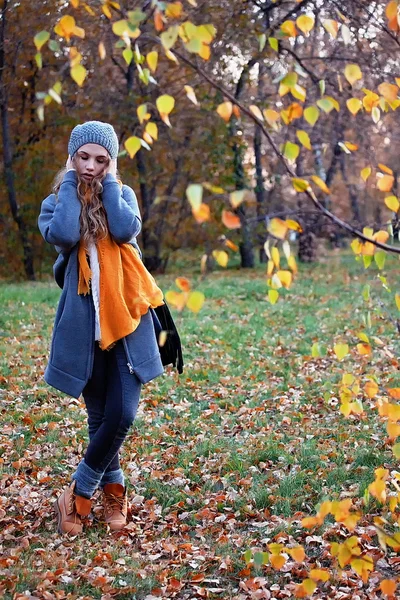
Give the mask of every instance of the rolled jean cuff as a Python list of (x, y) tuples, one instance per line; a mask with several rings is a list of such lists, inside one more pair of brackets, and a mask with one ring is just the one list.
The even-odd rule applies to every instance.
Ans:
[(86, 463), (84, 458), (79, 464), (75, 472), (71, 478), (76, 481), (76, 485), (75, 490), (76, 494), (87, 498), (91, 499), (94, 493), (98, 487), (104, 473), (95, 471), (90, 467)]
[(106, 471), (103, 475), (99, 485), (100, 488), (102, 488), (107, 484), (112, 484), (116, 483), (120, 484), (125, 487), (125, 480), (124, 475), (122, 469), (118, 469), (116, 470), (110, 471)]

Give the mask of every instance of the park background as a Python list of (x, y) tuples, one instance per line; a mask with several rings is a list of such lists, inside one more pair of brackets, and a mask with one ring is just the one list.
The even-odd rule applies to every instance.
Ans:
[[(395, 598), (399, 577), (399, 448), (400, 393), (398, 347), (400, 297), (396, 290), (398, 273), (399, 11), (398, 1), (280, 0), (153, 2), (79, 0), (34, 2), (3, 0), (0, 15), (0, 101), (3, 163), (0, 196), (1, 455), (0, 460), (0, 590), (6, 598), (296, 598)], [(144, 223), (140, 240), (144, 261), (168, 296), (181, 333), (186, 365), (182, 377), (171, 371), (145, 388), (141, 411), (123, 456), (131, 487), (131, 517), (128, 529), (115, 536), (94, 525), (84, 539), (64, 540), (55, 531), (52, 501), (86, 446), (84, 405), (47, 388), (42, 379), (59, 291), (50, 278), (55, 251), (41, 240), (36, 219), (56, 172), (64, 166), (70, 128), (90, 118), (113, 123), (120, 139), (119, 171), (124, 182), (136, 190)]]

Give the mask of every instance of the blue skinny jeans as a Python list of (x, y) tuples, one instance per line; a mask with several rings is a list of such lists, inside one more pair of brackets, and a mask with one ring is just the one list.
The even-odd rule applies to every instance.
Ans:
[(127, 360), (122, 341), (118, 341), (110, 351), (102, 351), (96, 341), (92, 376), (85, 387), (82, 394), (86, 405), (88, 416), (89, 444), (84, 458), (79, 465), (73, 477), (76, 481), (75, 493), (90, 498), (98, 486), (103, 487), (108, 483), (120, 483), (124, 486), (124, 479), (119, 460), (119, 451), (135, 418), (140, 398), (141, 384), (136, 375), (130, 373), (127, 364)]

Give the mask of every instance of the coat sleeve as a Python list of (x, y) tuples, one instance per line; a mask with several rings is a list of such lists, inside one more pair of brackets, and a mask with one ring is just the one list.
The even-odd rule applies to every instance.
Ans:
[(133, 190), (129, 187), (125, 185), (121, 188), (118, 182), (111, 174), (107, 174), (103, 181), (103, 204), (106, 211), (109, 229), (111, 234), (116, 242), (120, 244), (128, 242), (139, 234), (141, 230), (141, 218), (138, 204), (136, 196)]
[(60, 187), (57, 201), (54, 193), (49, 196), (42, 202), (41, 210), (38, 221), (39, 230), (46, 241), (51, 244), (57, 246), (63, 250), (69, 250), (79, 242), (80, 238), (80, 219), (81, 205), (77, 195), (77, 176), (75, 171), (68, 171), (65, 175)]

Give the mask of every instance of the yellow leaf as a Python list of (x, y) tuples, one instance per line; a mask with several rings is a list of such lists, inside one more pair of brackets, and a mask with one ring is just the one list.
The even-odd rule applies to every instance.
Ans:
[(199, 224), (210, 220), (210, 208), (207, 204), (203, 203), (201, 203), (199, 207), (196, 209), (192, 209), (192, 213), (196, 220)]
[(319, 117), (320, 112), (316, 106), (309, 106), (311, 107), (307, 107), (304, 111), (304, 117), (307, 122), (312, 126), (314, 126), (317, 121)]
[(166, 95), (159, 96), (156, 101), (156, 105), (159, 112), (162, 120), (169, 126), (171, 126), (169, 119), (169, 115), (173, 109), (175, 104), (175, 100), (172, 96), (165, 94)]
[(68, 15), (64, 15), (58, 22), (54, 28), (55, 33), (61, 37), (64, 37), (68, 42), (73, 35), (76, 25), (74, 17)]
[(174, 25), (170, 27), (167, 30), (162, 32), (160, 36), (161, 43), (165, 50), (170, 50), (174, 45), (178, 37), (179, 31), (179, 27), (178, 25)]
[(396, 443), (392, 448), (393, 455), (394, 455), (396, 459), (400, 459), (400, 443)]
[(357, 98), (351, 98), (346, 101), (347, 109), (354, 115), (356, 115), (361, 109), (363, 105), (361, 100)]
[(365, 90), (365, 95), (362, 101), (363, 105), (367, 112), (371, 112), (373, 108), (377, 106), (379, 102), (379, 96), (375, 93), (369, 90)]
[(296, 192), (303, 192), (309, 189), (309, 184), (307, 180), (298, 178), (292, 178), (292, 184)]
[(295, 561), (300, 563), (304, 561), (306, 556), (305, 551), (303, 546), (298, 546), (291, 548), (287, 548), (287, 551), (290, 555)]
[(324, 193), (329, 194), (331, 193), (325, 182), (319, 177), (315, 175), (311, 176), (311, 178), (314, 182)]
[(137, 109), (137, 113), (140, 124), (142, 124), (144, 120), (148, 120), (150, 117), (150, 115), (147, 110), (147, 104), (141, 104)]
[(273, 305), (276, 303), (279, 297), (279, 293), (278, 291), (274, 289), (270, 289), (268, 292), (268, 296), (269, 302)]
[(284, 270), (278, 270), (276, 274), (278, 277), (282, 285), (285, 289), (289, 289), (292, 282), (292, 274), (290, 271)]
[(225, 267), (227, 266), (229, 257), (227, 252), (218, 250), (214, 250), (212, 253), (213, 256), (216, 261), (220, 266)]
[(230, 193), (229, 195), (229, 199), (231, 206), (235, 209), (242, 203), (245, 197), (246, 191), (247, 190), (234, 190), (236, 191)]
[(345, 68), (344, 73), (345, 77), (349, 83), (353, 86), (354, 83), (358, 80), (362, 79), (362, 73), (360, 68), (359, 65), (355, 64), (348, 64)]
[(363, 557), (352, 560), (350, 564), (353, 569), (362, 579), (365, 584), (368, 580), (369, 576), (369, 571), (374, 571), (374, 565), (373, 560), (369, 555), (364, 555)]
[(181, 293), (171, 290), (170, 290), (165, 294), (165, 298), (168, 303), (175, 307), (178, 311), (182, 311), (186, 304), (187, 300), (187, 294), (183, 293)]
[(192, 102), (196, 105), (198, 105), (198, 102), (194, 91), (192, 87), (187, 85), (184, 86), (184, 87), (186, 94), (188, 98)]
[(81, 87), (86, 77), (87, 73), (87, 71), (83, 65), (78, 64), (71, 68), (70, 73), (73, 80)]
[(364, 182), (367, 181), (367, 180), (371, 174), (372, 170), (371, 167), (366, 167), (362, 169), (360, 173), (361, 177), (364, 181)]
[(136, 27), (134, 28), (130, 25), (129, 21), (123, 19), (118, 21), (117, 21), (112, 24), (112, 30), (115, 35), (122, 38), (126, 36), (134, 39), (138, 37), (141, 33), (140, 29)]
[(290, 89), (292, 96), (301, 101), (301, 102), (305, 102), (306, 98), (306, 89), (298, 84), (297, 84)]
[(364, 390), (366, 394), (370, 399), (374, 398), (377, 393), (379, 388), (375, 381), (369, 381), (364, 385)]
[(313, 29), (315, 21), (314, 17), (306, 15), (300, 15), (296, 20), (296, 24), (298, 28), (299, 29), (305, 34), (307, 34)]
[(78, 8), (79, 6), (79, 0), (70, 0), (70, 4), (75, 8)]
[(400, 424), (394, 422), (388, 421), (386, 426), (387, 428), (388, 437), (392, 440), (395, 440), (400, 434)]
[(325, 582), (329, 580), (330, 579), (330, 575), (328, 571), (324, 569), (311, 569), (309, 575), (310, 578), (315, 581), (321, 581)]
[(339, 343), (334, 346), (334, 352), (338, 359), (341, 360), (347, 355), (349, 351), (349, 347), (348, 344)]
[(373, 235), (373, 239), (378, 242), (383, 244), (386, 243), (389, 238), (389, 234), (388, 232), (383, 230), (379, 230)]
[(158, 62), (158, 52), (156, 51), (150, 51), (146, 56), (146, 61), (152, 73), (154, 73), (156, 70)]
[(154, 140), (157, 140), (158, 138), (158, 129), (156, 124), (152, 122), (148, 122), (146, 125), (145, 130), (145, 132), (149, 134)]
[(392, 102), (396, 100), (398, 95), (399, 89), (396, 85), (387, 83), (383, 83), (378, 86), (378, 90), (381, 95), (388, 101)]
[(158, 343), (159, 347), (163, 347), (165, 344), (167, 340), (168, 334), (168, 332), (164, 330), (161, 330), (158, 337)]
[(180, 17), (182, 13), (183, 7), (181, 2), (177, 1), (178, 2), (168, 3), (165, 11), (165, 15), (169, 18), (180, 18)]
[(282, 150), (283, 155), (289, 160), (296, 160), (299, 154), (300, 150), (299, 146), (289, 141), (284, 144), (284, 146)]
[(339, 25), (337, 21), (329, 19), (325, 19), (323, 22), (323, 26), (328, 33), (335, 39), (337, 37), (338, 29)]
[(269, 233), (275, 237), (282, 240), (284, 239), (287, 233), (288, 229), (287, 223), (283, 220), (279, 218), (273, 218), (268, 222), (267, 229)]
[(400, 294), (397, 294), (396, 292), (395, 297), (395, 301), (397, 309), (400, 311)]
[(387, 166), (381, 163), (378, 163), (378, 166), (380, 170), (387, 174), (392, 175), (393, 175), (393, 170)]
[(292, 254), (287, 260), (289, 268), (291, 269), (294, 274), (296, 274), (298, 270), (296, 260), (294, 256)]
[(280, 113), (274, 110), (270, 109), (265, 109), (263, 112), (265, 119), (266, 120), (268, 124), (272, 124), (276, 122), (280, 119)]
[(230, 211), (224, 210), (222, 212), (222, 223), (229, 229), (237, 229), (241, 227), (241, 222), (239, 216)]
[(360, 355), (369, 355), (372, 353), (372, 349), (370, 345), (365, 343), (360, 343), (358, 344), (357, 345), (357, 349)]
[(262, 121), (264, 120), (263, 115), (260, 109), (255, 105), (250, 105), (249, 108), (250, 110), (256, 117), (257, 118)]
[(128, 153), (131, 159), (135, 156), (136, 153), (140, 150), (141, 146), (141, 139), (135, 136), (131, 136), (125, 141), (124, 146)]
[(397, 0), (391, 0), (387, 5), (385, 9), (385, 13), (387, 18), (390, 20), (396, 17), (397, 17), (398, 8), (398, 4)]
[[(271, 258), (276, 268), (279, 268), (280, 262), (280, 256), (278, 248), (275, 245), (271, 250)], [(279, 282), (280, 284), (280, 279)]]
[(98, 52), (101, 60), (104, 60), (106, 56), (106, 51), (105, 46), (103, 42), (100, 42), (98, 46)]
[(386, 175), (388, 174), (383, 175), (379, 172), (377, 175), (378, 180), (377, 181), (377, 186), (380, 191), (386, 192), (390, 192), (393, 186), (394, 182), (394, 177), (391, 175)]
[(205, 297), (203, 293), (198, 291), (194, 291), (189, 294), (189, 295), (186, 306), (190, 310), (195, 313), (199, 312), (201, 309), (204, 303), (205, 299)]
[(217, 112), (222, 119), (226, 122), (228, 122), (229, 121), (232, 114), (232, 111), (233, 107), (231, 102), (229, 101), (228, 101), (221, 104), (217, 107)]
[(350, 142), (345, 141), (344, 144), (347, 148), (348, 150), (352, 151), (356, 151), (358, 149), (358, 145)]
[(378, 500), (383, 503), (386, 501), (386, 484), (384, 480), (380, 479), (375, 479), (375, 481), (371, 483), (368, 487), (369, 493)]
[(190, 184), (186, 190), (186, 195), (189, 202), (191, 206), (193, 211), (195, 211), (199, 209), (202, 203), (203, 190), (203, 186), (200, 184)]
[(294, 231), (297, 231), (301, 233), (303, 231), (301, 226), (298, 222), (291, 219), (286, 219), (286, 221), (285, 221), (288, 228)]
[(296, 135), (302, 145), (309, 150), (313, 149), (312, 148), (310, 138), (307, 132), (303, 130), (297, 130)]
[(271, 566), (276, 570), (280, 569), (286, 564), (287, 560), (285, 556), (281, 554), (270, 554), (269, 557)]
[(296, 27), (294, 21), (288, 20), (286, 20), (281, 26), (281, 31), (286, 35), (289, 37), (296, 37), (297, 33)]
[(34, 38), (34, 43), (38, 52), (40, 52), (40, 51), (43, 46), (48, 40), (50, 36), (50, 33), (46, 31), (41, 31), (35, 35)]

